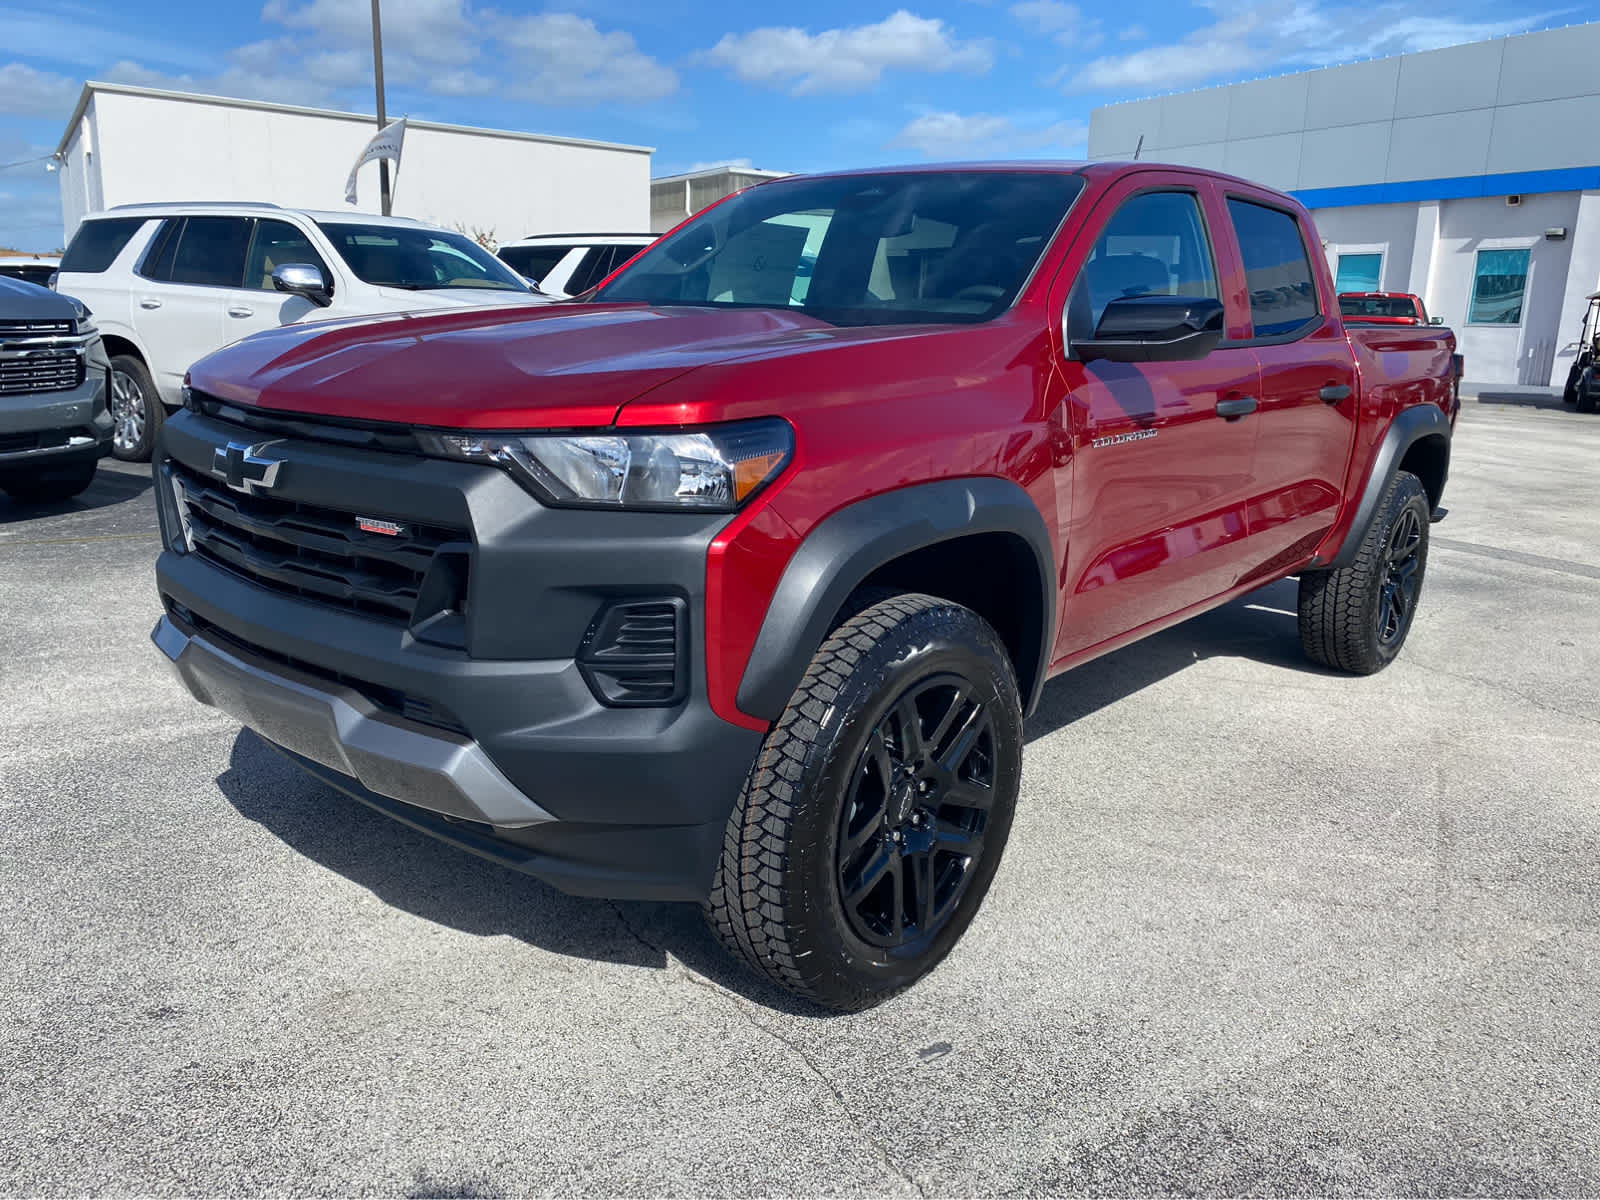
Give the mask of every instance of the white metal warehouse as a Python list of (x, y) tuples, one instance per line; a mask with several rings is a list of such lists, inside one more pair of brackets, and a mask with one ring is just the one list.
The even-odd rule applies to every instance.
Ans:
[(1340, 289), (1415, 292), (1457, 332), (1470, 379), (1487, 383), (1561, 385), (1573, 358), (1586, 296), (1600, 289), (1600, 78), (1600, 28), (1596, 23), (1097, 108), (1091, 116), (1089, 150), (1091, 158), (1155, 160), (1222, 170), (1295, 193), (1313, 212)]
[[(134, 202), (209, 201), (267, 201), (288, 207), (377, 212), (380, 202), (376, 164), (362, 168), (357, 208), (345, 205), (344, 186), (351, 167), (377, 128), (373, 116), (96, 82), (86, 83), (57, 149), (66, 240), (70, 239), (85, 213)], [(393, 212), (447, 227), (491, 233), (501, 242), (530, 235), (646, 227), (650, 209), (651, 149), (515, 131), (482, 129), (408, 120), (402, 161), (394, 190)]]

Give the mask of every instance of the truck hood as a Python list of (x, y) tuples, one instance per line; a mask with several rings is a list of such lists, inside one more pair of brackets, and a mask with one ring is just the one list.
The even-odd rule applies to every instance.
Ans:
[(905, 327), (837, 328), (798, 313), (775, 310), (583, 304), (425, 312), (287, 326), (244, 339), (198, 362), (191, 371), (192, 387), (234, 403), (295, 413), (453, 428), (555, 428), (612, 424), (623, 405), (700, 365), (742, 358), (905, 335)]
[(7, 276), (0, 275), (0, 321), (52, 320), (73, 319), (78, 316), (79, 306), (67, 297), (40, 286)]

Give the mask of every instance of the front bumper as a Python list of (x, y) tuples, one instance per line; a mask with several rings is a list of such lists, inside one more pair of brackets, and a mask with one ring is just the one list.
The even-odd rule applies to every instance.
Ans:
[[(193, 696), (236, 717), (327, 783), (412, 826), (576, 893), (626, 898), (698, 899), (707, 893), (731, 810), (763, 736), (719, 719), (707, 700), (702, 646), (706, 549), (725, 519), (547, 509), (498, 470), (284, 437), (268, 451), (283, 462), (269, 490), (274, 500), (408, 523), (446, 523), (469, 534), (468, 590), (458, 638), (430, 641), (430, 627), (349, 610), (248, 577), (195, 550), (186, 536), (167, 458), (192, 473), (215, 471), (216, 451), (242, 435), (239, 428), (185, 410), (166, 423), (157, 457), (156, 492), (166, 548), (157, 561), (157, 584), (166, 613), (152, 636)], [(658, 706), (612, 708), (595, 694), (579, 661), (587, 632), (611, 602), (669, 595), (684, 613), (686, 678), (679, 700)]]
[(24, 394), (0, 395), (0, 474), (33, 473), (107, 455), (111, 450), (114, 422), (108, 408), (108, 362), (92, 355), (87, 359), (84, 382), (73, 389)]

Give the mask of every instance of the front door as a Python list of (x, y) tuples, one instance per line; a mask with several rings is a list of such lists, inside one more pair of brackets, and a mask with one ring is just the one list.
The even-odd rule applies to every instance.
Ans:
[(1241, 574), (1256, 432), (1251, 415), (1225, 416), (1257, 397), (1259, 378), (1255, 355), (1248, 347), (1224, 345), (1200, 361), (1131, 363), (1079, 362), (1072, 353), (1072, 339), (1091, 336), (1107, 303), (1122, 296), (1157, 295), (1221, 298), (1217, 257), (1198, 183), (1153, 187), (1139, 175), (1102, 205), (1113, 209), (1072, 283), (1064, 321), (1063, 362), (1074, 458), (1072, 520), (1069, 530), (1056, 660), (1083, 653), (1228, 590)]
[(305, 297), (277, 291), (271, 275), (277, 267), (293, 264), (310, 265), (320, 270), (325, 281), (332, 279), (327, 267), (304, 232), (291, 223), (275, 219), (260, 219), (255, 222), (241, 288), (231, 289), (225, 297), (224, 320), (224, 343), (230, 343), (248, 335), (299, 321), (308, 315), (325, 311)]

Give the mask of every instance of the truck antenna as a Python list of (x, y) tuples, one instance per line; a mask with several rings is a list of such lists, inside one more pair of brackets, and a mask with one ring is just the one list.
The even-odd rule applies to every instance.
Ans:
[(1142, 133), (1139, 137), (1133, 157), (1133, 161), (1138, 161), (1142, 150), (1142, 145), (1144, 140), (1144, 136)]

